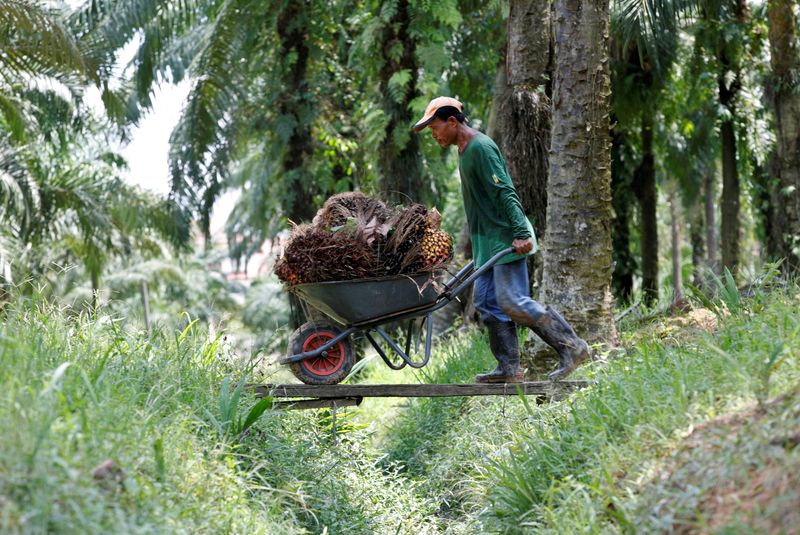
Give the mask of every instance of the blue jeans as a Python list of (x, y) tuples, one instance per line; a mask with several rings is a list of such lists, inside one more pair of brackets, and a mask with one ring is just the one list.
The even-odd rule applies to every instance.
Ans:
[(530, 286), (526, 261), (524, 258), (510, 263), (497, 265), (475, 280), (473, 291), (473, 303), (481, 318), (485, 322), (505, 322), (512, 321), (517, 324), (530, 327), (538, 322), (539, 318), (546, 313), (546, 309), (530, 297)]

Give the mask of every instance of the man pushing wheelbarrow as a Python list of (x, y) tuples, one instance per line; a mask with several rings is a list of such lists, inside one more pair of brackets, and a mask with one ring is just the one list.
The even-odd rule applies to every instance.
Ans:
[(492, 372), (475, 376), (478, 383), (521, 382), (525, 373), (521, 367), (516, 326), (520, 324), (531, 329), (546, 343), (555, 349), (560, 359), (560, 367), (548, 376), (555, 381), (564, 378), (590, 357), (588, 344), (576, 334), (567, 321), (551, 307), (544, 307), (530, 297), (530, 287), (525, 257), (535, 252), (537, 247), (532, 226), (526, 217), (501, 153), (492, 139), (467, 125), (462, 103), (450, 97), (437, 97), (429, 103), (422, 118), (412, 127), (416, 133), (430, 127), (433, 139), (443, 148), (453, 145), (458, 148), (460, 173), (465, 212), (471, 235), (474, 264), (476, 269), (511, 245), (515, 252), (507, 255), (475, 279), (473, 291), (474, 305), (488, 329), (490, 348), (499, 365)]

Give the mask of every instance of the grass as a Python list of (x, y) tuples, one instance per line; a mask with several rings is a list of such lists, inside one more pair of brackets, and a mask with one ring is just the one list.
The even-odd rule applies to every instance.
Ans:
[[(198, 323), (182, 331), (135, 332), (105, 315), (76, 317), (43, 301), (22, 301), (4, 311), (0, 330), (0, 522), (0, 533), (104, 533), (108, 532), (175, 533), (544, 533), (724, 530), (735, 524), (773, 533), (796, 508), (796, 494), (773, 491), (774, 500), (754, 501), (751, 509), (714, 509), (709, 503), (732, 503), (771, 487), (761, 480), (772, 473), (778, 490), (796, 488), (794, 480), (781, 478), (776, 466), (800, 466), (796, 449), (800, 316), (796, 286), (791, 291), (762, 294), (719, 309), (720, 329), (712, 334), (656, 325), (627, 335), (628, 356), (585, 366), (575, 376), (592, 378), (596, 384), (564, 401), (532, 406), (517, 397), (399, 400), (367, 399), (360, 408), (339, 413), (334, 441), (330, 411), (273, 412), (238, 386), (248, 377), (222, 338), (210, 339)], [(391, 372), (378, 360), (367, 366), (357, 380), (364, 382), (466, 382), (494, 365), (484, 337), (474, 329), (437, 341), (430, 366), (420, 371)], [(114, 462), (108, 476), (95, 477), (92, 472), (105, 461)], [(723, 481), (735, 482), (734, 489), (722, 494)]]
[[(568, 402), (532, 411), (527, 422), (516, 430), (516, 442), (508, 455), (494, 466), (491, 499), (495, 528), (508, 532), (634, 532), (652, 524), (652, 517), (638, 505), (642, 502), (642, 482), (655, 479), (662, 456), (680, 443), (693, 427), (714, 418), (791, 390), (799, 381), (800, 316), (793, 295), (777, 292), (768, 296), (762, 294), (725, 319), (722, 329), (714, 335), (693, 335), (670, 345), (652, 340), (639, 341), (628, 357), (595, 369), (596, 386), (573, 396)], [(663, 518), (653, 529), (671, 530), (676, 527)]]
[[(296, 533), (304, 531), (278, 507), (282, 495), (271, 488), (256, 488), (245, 473), (231, 469), (232, 436), (218, 436), (203, 411), (214, 410), (219, 383), (228, 371), (213, 345), (204, 344), (203, 337), (191, 327), (182, 333), (157, 333), (151, 337), (127, 332), (107, 316), (70, 318), (60, 310), (45, 303), (22, 302), (16, 309), (7, 311), (0, 332), (0, 449), (0, 531), (33, 533), (170, 532), (217, 532)], [(122, 475), (107, 482), (93, 477), (94, 467), (110, 459)]]
[[(425, 532), (431, 505), (415, 493), (416, 483), (385, 469), (362, 445), (368, 442), (365, 430), (340, 419), (337, 445), (331, 442), (330, 419), (320, 412), (266, 412), (256, 421), (255, 416), (264, 406), (237, 387), (242, 375), (219, 338), (210, 340), (197, 323), (182, 332), (130, 333), (109, 316), (74, 317), (48, 303), (24, 301), (5, 311), (0, 330), (0, 467), (0, 532), (7, 533), (163, 533), (314, 533), (326, 530), (339, 533)], [(94, 468), (109, 460), (115, 466), (108, 477), (93, 477)]]

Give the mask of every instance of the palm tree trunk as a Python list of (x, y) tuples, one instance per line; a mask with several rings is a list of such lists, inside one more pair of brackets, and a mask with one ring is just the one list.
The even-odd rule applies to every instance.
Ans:
[(800, 75), (800, 54), (797, 47), (797, 22), (793, 8), (797, 3), (789, 0), (768, 0), (769, 37), (773, 78), (771, 86), (774, 87), (773, 100), (776, 121), (778, 186), (776, 198), (778, 202), (776, 207), (785, 221), (784, 236), (781, 254), (786, 257), (790, 268), (796, 272), (800, 270), (800, 255), (797, 251), (800, 244), (800, 94), (798, 84), (798, 75)]
[[(539, 239), (545, 235), (547, 197), (548, 153), (550, 146), (550, 128), (551, 102), (548, 95), (551, 65), (551, 22), (550, 2), (546, 0), (515, 0), (511, 2), (507, 26), (508, 37), (503, 62), (497, 73), (493, 97), (489, 134), (501, 150), (525, 212), (533, 221), (534, 231)], [(532, 255), (528, 263), (532, 286), (540, 286), (541, 266), (541, 255)]]
[(639, 201), (641, 220), (641, 231), (640, 236), (641, 242), (642, 290), (644, 303), (651, 305), (658, 300), (658, 249), (657, 202), (657, 189), (655, 171), (653, 145), (653, 118), (651, 110), (644, 109), (641, 116), (642, 160), (634, 173), (635, 189)]
[(703, 283), (702, 276), (702, 267), (704, 266), (705, 252), (705, 243), (703, 235), (704, 224), (703, 217), (703, 213), (699, 203), (694, 203), (690, 211), (690, 237), (692, 252), (692, 284), (697, 287), (702, 287)]
[(710, 171), (704, 175), (703, 181), (705, 216), (706, 242), (707, 250), (707, 266), (715, 273), (719, 273), (718, 254), (718, 238), (716, 222), (716, 206), (715, 181), (714, 172)]
[[(277, 30), (281, 51), (281, 58), (293, 58), (293, 62), (289, 62), (283, 77), (285, 91), (277, 99), (280, 116), (295, 118), (295, 125), (289, 137), (281, 164), (291, 191), (291, 200), (286, 212), (289, 219), (297, 223), (312, 220), (316, 210), (313, 201), (315, 190), (312, 178), (309, 174), (306, 165), (313, 151), (311, 127), (313, 105), (306, 77), (310, 55), (305, 25), (310, 13), (305, 12), (309, 4), (304, 1), (293, 1), (287, 3), (278, 17)], [(299, 299), (293, 294), (289, 293), (290, 311), (290, 324), (292, 328), (297, 328), (307, 320)]]
[(554, 6), (555, 64), (549, 182), (548, 187), (547, 228), (544, 243), (543, 300), (561, 310), (574, 325), (578, 333), (590, 342), (602, 341), (616, 345), (617, 335), (612, 314), (611, 277), (612, 273), (612, 250), (611, 239), (612, 217), (609, 105), (610, 85), (608, 46), (609, 0), (584, 1), (578, 0), (556, 0)]
[[(721, 207), (722, 216), (721, 225), (721, 233), (722, 265), (732, 272), (736, 271), (739, 261), (739, 234), (740, 230), (739, 219), (740, 215), (739, 203), (740, 189), (736, 157), (736, 137), (733, 119), (723, 121), (720, 128), (722, 148), (723, 185)], [(735, 112), (733, 104), (729, 102), (728, 106), (731, 112)]]
[[(383, 57), (385, 62), (379, 73), (380, 89), (384, 97), (382, 105), (384, 112), (389, 116), (385, 139), (378, 151), (378, 162), (380, 173), (379, 187), (385, 199), (393, 199), (399, 202), (435, 202), (431, 181), (425, 175), (420, 146), (420, 136), (412, 134), (410, 127), (416, 118), (411, 114), (410, 107), (411, 102), (417, 95), (416, 79), (418, 68), (416, 57), (416, 39), (409, 32), (411, 21), (409, 0), (400, 0), (397, 5), (396, 12), (384, 29), (383, 40)], [(397, 98), (388, 88), (392, 76), (401, 71), (409, 71), (411, 77), (401, 97)], [(403, 51), (397, 59), (392, 51), (397, 48)]]
[[(734, 100), (741, 86), (740, 74), (741, 66), (736, 58), (730, 56), (727, 50), (728, 45), (725, 41), (724, 32), (720, 32), (717, 56), (719, 64), (718, 81), (719, 101), (729, 112), (728, 118), (721, 123), (720, 131), (722, 150), (722, 162), (723, 184), (721, 207), (722, 216), (721, 225), (721, 233), (722, 265), (735, 273), (738, 267), (740, 251), (740, 198), (740, 187), (738, 175), (735, 121), (736, 109)], [(738, 22), (744, 22), (747, 16), (747, 8), (745, 0), (735, 0), (733, 7), (733, 15)], [(733, 81), (730, 80), (730, 73), (733, 73)]]
[(298, 223), (312, 219), (315, 213), (313, 202), (314, 192), (313, 181), (305, 167), (313, 149), (311, 127), (313, 105), (306, 77), (310, 53), (305, 25), (310, 13), (305, 12), (309, 3), (302, 1), (288, 2), (278, 17), (277, 32), (280, 44), (282, 58), (291, 58), (283, 79), (285, 91), (277, 97), (279, 115), (294, 118), (296, 123), (288, 140), (282, 161), (283, 170), (292, 192), (291, 203), (286, 212), (291, 220)]
[(752, 181), (757, 197), (756, 209), (763, 229), (763, 237), (762, 241), (765, 251), (765, 259), (772, 261), (782, 258), (788, 258), (784, 240), (784, 233), (788, 226), (779, 181), (780, 171), (774, 157), (767, 167), (772, 169), (772, 174), (753, 158), (752, 166), (753, 168)]
[(621, 153), (625, 142), (625, 133), (620, 129), (615, 127), (612, 131), (612, 201), (614, 212), (614, 226), (612, 234), (614, 269), (612, 279), (615, 298), (624, 303), (631, 303), (633, 296), (633, 280), (636, 267), (636, 261), (631, 251), (630, 244), (630, 226), (631, 208), (633, 204), (632, 183), (632, 178), (623, 162)]
[(677, 205), (675, 193), (671, 193), (669, 202), (671, 221), (671, 241), (672, 263), (673, 304), (682, 299), (682, 289), (683, 283), (682, 279), (681, 262), (680, 230), (679, 211)]

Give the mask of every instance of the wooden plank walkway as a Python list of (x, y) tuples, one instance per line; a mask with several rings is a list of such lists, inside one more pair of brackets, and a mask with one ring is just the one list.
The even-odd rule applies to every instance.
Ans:
[(313, 398), (309, 399), (275, 402), (275, 407), (296, 408), (316, 408), (336, 406), (341, 407), (359, 405), (365, 397), (449, 397), (472, 396), (517, 396), (520, 390), (526, 396), (535, 396), (539, 399), (561, 399), (571, 392), (588, 386), (588, 381), (533, 381), (520, 383), (473, 384), (392, 384), (374, 385), (366, 384), (344, 385), (314, 385), (298, 384), (276, 385), (269, 384), (251, 385), (258, 397), (269, 396), (276, 398)]

